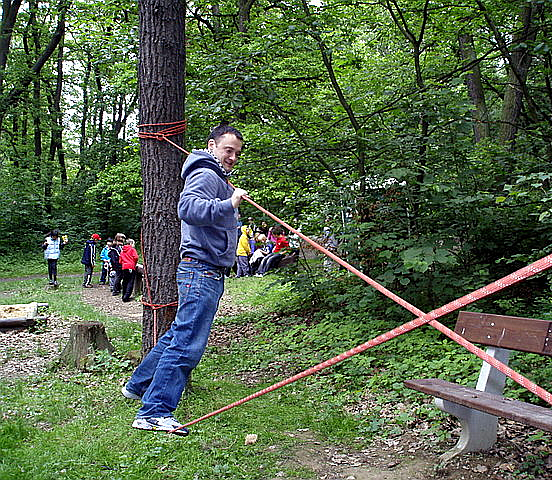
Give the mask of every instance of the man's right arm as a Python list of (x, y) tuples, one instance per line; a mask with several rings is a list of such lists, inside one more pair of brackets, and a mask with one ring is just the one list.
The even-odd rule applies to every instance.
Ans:
[(188, 225), (203, 226), (208, 226), (224, 224), (228, 222), (234, 223), (234, 207), (232, 202), (232, 198), (222, 199), (218, 198), (219, 193), (220, 179), (214, 172), (205, 169), (201, 169), (188, 176), (185, 187), (180, 196), (178, 207), (178, 214), (180, 219), (185, 221)]

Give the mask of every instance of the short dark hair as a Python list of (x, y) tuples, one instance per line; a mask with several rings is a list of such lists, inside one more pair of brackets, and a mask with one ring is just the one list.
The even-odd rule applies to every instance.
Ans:
[(222, 121), (219, 125), (211, 129), (209, 136), (207, 138), (207, 142), (212, 139), (216, 141), (222, 136), (226, 134), (230, 134), (234, 135), (242, 142), (244, 141), (241, 132), (234, 127), (230, 126), (228, 122)]

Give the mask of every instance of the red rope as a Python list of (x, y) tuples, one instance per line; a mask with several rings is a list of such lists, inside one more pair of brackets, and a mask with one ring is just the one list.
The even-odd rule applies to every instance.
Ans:
[(138, 125), (138, 128), (149, 127), (164, 126), (168, 126), (167, 128), (160, 130), (156, 132), (139, 132), (138, 134), (139, 138), (145, 138), (164, 139), (168, 136), (176, 135), (181, 134), (186, 130), (186, 122), (184, 119), (183, 121), (171, 122), (167, 123), (145, 124)]
[(160, 130), (156, 132), (145, 132), (143, 131), (138, 133), (139, 138), (146, 139), (156, 139), (162, 141), (162, 140), (166, 141), (178, 149), (187, 154), (190, 153), (184, 149), (180, 146), (168, 138), (166, 137), (182, 134), (186, 129), (187, 124), (185, 120), (180, 121), (166, 123), (146, 124), (142, 124), (137, 127), (140, 128), (147, 127), (164, 126), (168, 126), (167, 128)]
[[(252, 400), (340, 362), (377, 345), (381, 344), (427, 323), (440, 331), (447, 336), (547, 402), (552, 405), (552, 395), (544, 389), (501, 362), (491, 357), (485, 352), (437, 321), (436, 319), (486, 297), (536, 274), (552, 267), (552, 255), (547, 256), (507, 276), (426, 314), (343, 260), (286, 223), (259, 205), (246, 195), (246, 201), (335, 261), (385, 295), (417, 316), (417, 318), (337, 356), (235, 402), (185, 424), (172, 432), (194, 424)], [(156, 134), (143, 134), (142, 138), (154, 138), (167, 141), (185, 153), (189, 152), (166, 138), (162, 131)]]
[(143, 235), (141, 231), (141, 241), (144, 263), (144, 274), (143, 276), (146, 287), (146, 291), (148, 298), (148, 302), (144, 301), (143, 296), (141, 300), (141, 304), (152, 309), (153, 317), (153, 345), (156, 345), (158, 340), (158, 325), (157, 310), (167, 307), (172, 306), (177, 306), (179, 302), (175, 301), (164, 304), (156, 304), (152, 303), (152, 297), (150, 284), (148, 275), (147, 270), (147, 264), (146, 257), (144, 253), (144, 248)]
[(343, 361), (355, 355), (381, 344), (428, 323), (509, 377), (535, 394), (548, 403), (552, 405), (552, 396), (549, 392), (494, 358), (445, 326), (435, 320), (438, 318), (452, 312), (519, 282), (527, 278), (552, 267), (552, 254), (541, 259), (509, 275), (426, 314), (420, 311), (421, 315), (417, 318), (337, 356), (266, 388), (185, 424), (179, 428), (184, 428), (204, 420), (297, 381)]
[[(168, 127), (156, 132), (139, 132), (138, 134), (139, 138), (146, 139), (151, 139), (164, 140), (187, 154), (190, 153), (166, 137), (181, 134), (186, 130), (187, 124), (186, 120), (181, 120), (181, 121), (161, 123), (154, 123), (138, 125), (138, 128), (150, 127), (167, 126)], [(142, 305), (149, 307), (153, 310), (153, 344), (155, 345), (158, 340), (158, 327), (157, 310), (167, 307), (174, 306), (178, 306), (178, 302), (176, 301), (164, 304), (156, 304), (152, 303), (152, 299), (151, 290), (147, 273), (147, 263), (144, 254), (144, 277), (146, 285), (146, 289), (149, 300), (147, 303), (142, 298)], [(142, 238), (142, 247), (144, 244)]]

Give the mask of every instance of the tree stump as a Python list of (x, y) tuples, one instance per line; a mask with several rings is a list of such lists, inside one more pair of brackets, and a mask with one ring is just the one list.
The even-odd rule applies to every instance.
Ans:
[(110, 353), (114, 352), (114, 347), (110, 342), (105, 331), (104, 325), (100, 322), (84, 322), (71, 325), (70, 332), (70, 337), (68, 342), (60, 356), (60, 360), (67, 365), (75, 367), (79, 369), (84, 369), (94, 363), (94, 355), (97, 350), (106, 350)]

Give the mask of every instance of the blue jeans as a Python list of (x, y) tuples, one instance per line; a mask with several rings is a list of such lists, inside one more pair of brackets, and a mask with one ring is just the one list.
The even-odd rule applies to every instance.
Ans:
[(215, 266), (192, 259), (181, 260), (177, 273), (177, 281), (179, 293), (179, 303), (175, 319), (171, 327), (159, 340), (157, 344), (143, 360), (133, 374), (126, 387), (130, 391), (141, 396), (143, 404), (136, 417), (141, 418), (171, 416), (177, 406), (188, 380), (190, 373), (199, 362), (206, 347), (212, 322), (224, 289), (224, 268)]

